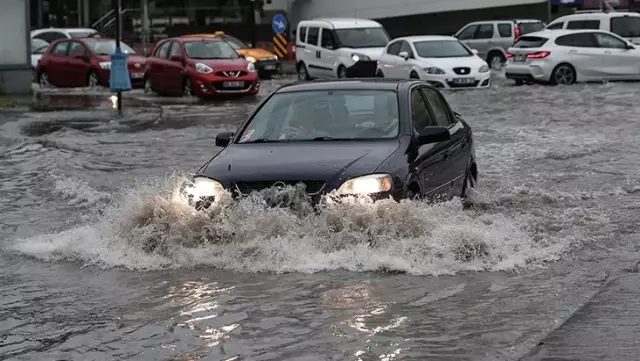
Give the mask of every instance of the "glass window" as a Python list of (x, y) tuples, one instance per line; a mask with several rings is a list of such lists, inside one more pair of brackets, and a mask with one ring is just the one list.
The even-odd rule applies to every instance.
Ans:
[(68, 31), (69, 35), (73, 38), (80, 38), (95, 37), (99, 37), (99, 35), (97, 31), (93, 30), (72, 30)]
[(593, 33), (597, 43), (601, 48), (607, 48), (626, 49), (628, 45), (625, 41), (611, 35), (603, 33)]
[(544, 24), (543, 23), (538, 21), (539, 22), (522, 22), (517, 24), (517, 25), (520, 30), (520, 34), (521, 36), (527, 34), (539, 31), (543, 29), (544, 28)]
[(250, 48), (250, 46), (238, 39), (232, 36), (226, 35), (221, 39), (227, 42), (233, 49), (237, 50), (242, 49), (246, 49)]
[(372, 28), (363, 28), (341, 29), (335, 30), (336, 35), (342, 45), (342, 46), (350, 48), (364, 48), (385, 47), (390, 40), (390, 38), (384, 28), (380, 27), (376, 27)]
[(567, 24), (567, 29), (577, 30), (578, 29), (599, 29), (600, 27), (600, 21), (598, 20), (581, 20), (577, 21), (569, 21)]
[(61, 56), (66, 56), (69, 43), (68, 41), (64, 41), (59, 43), (55, 45), (51, 52), (51, 54)]
[[(116, 44), (115, 40), (102, 39), (98, 38), (84, 40), (88, 47), (97, 55), (110, 55), (114, 53), (116, 48)], [(131, 54), (136, 54), (136, 52), (126, 44), (120, 41), (120, 48), (124, 53)]]
[(324, 29), (323, 27), (321, 37), (321, 47), (329, 49), (334, 49), (335, 47), (335, 42), (333, 38), (333, 35), (329, 29)]
[(379, 90), (323, 90), (285, 93), (275, 94), (256, 112), (240, 137), (239, 143), (291, 141), (306, 141), (317, 139), (332, 140), (388, 139), (397, 137), (399, 133), (398, 101), (396, 92)]
[(498, 30), (500, 37), (506, 38), (510, 38), (512, 35), (512, 28), (513, 28), (512, 24), (506, 23), (501, 23), (503, 24), (498, 24)]
[(425, 41), (413, 42), (418, 56), (425, 58), (438, 58), (461, 57), (473, 56), (472, 52), (460, 42), (455, 40), (436, 40), (432, 41)]
[(430, 126), (434, 126), (438, 125), (433, 120), (430, 113), (426, 103), (419, 89), (420, 88), (414, 88), (411, 93), (411, 107), (412, 119), (414, 126), (416, 130), (421, 131), (426, 127)]
[(415, 57), (414, 56), (413, 51), (411, 47), (407, 41), (402, 41), (401, 44), (400, 48), (400, 52), (406, 52), (409, 56), (411, 58)]
[(420, 88), (431, 109), (435, 118), (437, 125), (447, 127), (454, 123), (452, 121), (447, 107), (440, 96), (435, 90), (426, 88)]
[(170, 48), (171, 43), (172, 42), (168, 41), (164, 43), (159, 47), (155, 50), (154, 57), (163, 58), (168, 58), (169, 46)]
[(400, 48), (402, 41), (398, 41), (391, 43), (387, 48), (387, 53), (393, 55), (398, 55), (400, 51)]
[(306, 41), (307, 27), (300, 27), (299, 30), (299, 34), (297, 34), (297, 40), (301, 43), (305, 43)]
[(537, 48), (543, 46), (548, 40), (548, 38), (531, 36), (524, 36), (520, 38), (519, 39), (519, 40), (514, 43), (513, 47), (518, 48)]
[(31, 53), (34, 54), (43, 54), (46, 50), (50, 44), (46, 41), (41, 39), (34, 38), (32, 39), (31, 40)]
[(494, 26), (491, 22), (491, 24), (481, 24), (474, 38), (477, 39), (488, 39), (493, 38), (494, 32)]
[(79, 53), (83, 54), (83, 56), (86, 52), (86, 48), (83, 45), (76, 41), (74, 41), (70, 43), (69, 55), (74, 56)]
[(571, 34), (558, 37), (555, 41), (556, 44), (561, 46), (578, 47), (598, 47), (598, 45), (595, 41), (594, 36), (590, 33), (580, 33), (576, 34)]
[(636, 37), (640, 37), (640, 17), (634, 16), (617, 16), (611, 18), (610, 23), (611, 32), (612, 32), (619, 36), (627, 38)]
[(176, 56), (182, 56), (182, 50), (179, 42), (174, 41), (170, 49), (169, 57)]
[(222, 41), (202, 40), (190, 41), (184, 43), (184, 46), (187, 56), (193, 59), (235, 59), (240, 57), (233, 48), (227, 43)]
[(551, 24), (546, 27), (546, 29), (551, 30), (563, 29), (564, 23), (565, 22), (560, 22), (552, 24)]
[(308, 32), (307, 43), (311, 45), (318, 45), (319, 29), (320, 28), (314, 27), (310, 27), (308, 30)]
[(466, 40), (473, 39), (476, 31), (478, 29), (478, 25), (471, 25), (466, 28), (459, 33), (457, 37), (461, 40)]

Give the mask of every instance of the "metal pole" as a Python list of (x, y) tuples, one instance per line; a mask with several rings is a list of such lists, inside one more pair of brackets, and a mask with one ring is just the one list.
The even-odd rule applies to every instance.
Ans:
[(83, 27), (82, 16), (82, 10), (81, 12), (82, 4), (82, 0), (77, 0), (77, 21), (78, 27)]
[(149, 21), (148, 4), (148, 0), (141, 0), (142, 10), (141, 28), (142, 34), (142, 42), (143, 56), (147, 56), (148, 52), (149, 34)]
[[(116, 33), (115, 40), (116, 44), (116, 48), (120, 48), (121, 26), (121, 0), (113, 0), (115, 7), (115, 13)], [(119, 90), (117, 93), (117, 109), (119, 114), (122, 115), (122, 94)]]
[(251, 37), (251, 41), (252, 47), (257, 47), (257, 36), (256, 15), (255, 17), (256, 10), (256, 6), (257, 0), (250, 0), (251, 8), (249, 16), (250, 23)]

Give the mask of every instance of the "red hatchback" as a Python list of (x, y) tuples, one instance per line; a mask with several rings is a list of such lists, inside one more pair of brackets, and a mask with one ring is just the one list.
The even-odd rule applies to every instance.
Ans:
[(145, 80), (145, 92), (155, 92), (159, 94), (165, 94), (207, 97), (222, 95), (256, 95), (261, 85), (254, 65), (236, 53), (234, 49), (224, 41), (213, 38), (201, 38), (188, 37), (184, 38), (171, 38), (163, 40), (156, 45), (151, 56), (147, 58)]
[[(59, 87), (108, 86), (111, 66), (109, 55), (115, 52), (115, 40), (103, 38), (76, 38), (72, 39), (64, 39), (52, 42), (40, 60), (36, 72), (36, 80), (42, 87), (51, 85)], [(142, 87), (145, 67), (145, 58), (136, 54), (134, 50), (127, 45), (121, 42), (120, 46), (122, 52), (129, 54), (128, 67), (133, 87)]]

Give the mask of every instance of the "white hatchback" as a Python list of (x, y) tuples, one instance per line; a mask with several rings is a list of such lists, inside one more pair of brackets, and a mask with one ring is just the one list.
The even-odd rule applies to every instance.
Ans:
[(506, 78), (515, 80), (517, 85), (526, 82), (542, 82), (554, 84), (572, 84), (579, 81), (632, 80), (640, 80), (640, 49), (620, 36), (606, 31), (596, 30), (544, 30), (521, 37), (508, 51), (505, 72)]
[(395, 39), (388, 44), (378, 63), (376, 75), (380, 77), (405, 79), (412, 78), (425, 80), (435, 87), (447, 89), (470, 88), (489, 88), (491, 83), (491, 73), (487, 62), (478, 56), (476, 51), (470, 48), (455, 37), (447, 36), (409, 36)]

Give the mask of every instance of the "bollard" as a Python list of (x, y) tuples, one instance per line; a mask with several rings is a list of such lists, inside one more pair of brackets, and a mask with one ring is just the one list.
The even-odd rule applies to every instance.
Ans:
[(132, 89), (127, 64), (128, 54), (122, 53), (119, 46), (115, 49), (115, 53), (110, 55), (111, 61), (110, 82), (110, 86), (109, 88), (112, 93), (117, 93), (117, 106), (118, 112), (121, 116), (122, 110), (122, 92), (129, 91)]

